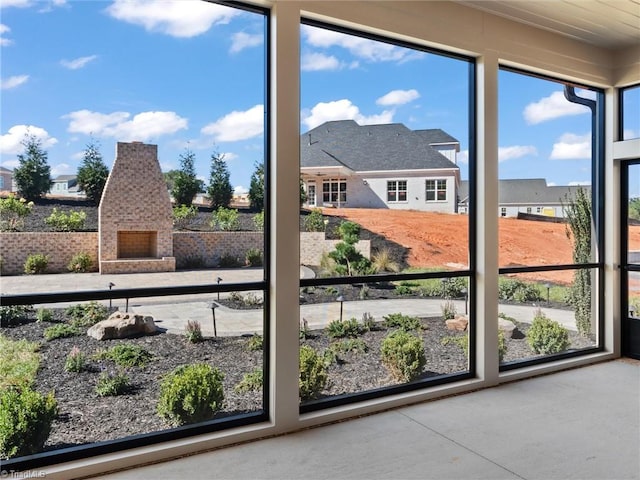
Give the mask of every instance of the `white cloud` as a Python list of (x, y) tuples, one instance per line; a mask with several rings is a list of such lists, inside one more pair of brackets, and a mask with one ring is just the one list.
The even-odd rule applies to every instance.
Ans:
[(536, 147), (530, 145), (526, 146), (514, 145), (516, 146), (499, 147), (498, 152), (498, 158), (500, 162), (512, 159), (519, 158), (530, 155), (537, 155), (537, 151)]
[(2, 166), (6, 167), (4, 168), (12, 169), (12, 170), (19, 167), (20, 165), (18, 158), (17, 159), (11, 160), (2, 162)]
[(394, 90), (381, 97), (376, 100), (376, 104), (384, 106), (398, 105), (402, 105), (410, 102), (420, 97), (420, 95), (418, 91), (414, 89), (408, 90)]
[(0, 8), (14, 7), (21, 8), (25, 8), (30, 7), (36, 5), (40, 6), (45, 5), (37, 11), (39, 12), (44, 13), (51, 11), (53, 7), (60, 7), (66, 5), (66, 0), (50, 0), (46, 1), (38, 0), (2, 0), (0, 3)]
[(30, 7), (34, 2), (31, 0), (2, 0), (2, 2), (0, 2), (0, 7), (3, 8), (14, 7), (23, 8)]
[(469, 160), (469, 151), (467, 150), (463, 150), (458, 153), (456, 157), (457, 161), (457, 163), (461, 163), (468, 164)]
[(59, 175), (66, 175), (75, 173), (75, 172), (71, 166), (71, 165), (65, 163), (62, 163), (52, 166), (51, 171), (51, 176), (54, 178)]
[(22, 153), (24, 150), (22, 143), (28, 136), (33, 136), (41, 142), (41, 146), (45, 149), (54, 145), (59, 141), (55, 138), (50, 136), (48, 132), (44, 129), (39, 127), (28, 125), (15, 125), (10, 128), (6, 134), (0, 136), (0, 154), (15, 154)]
[(550, 96), (543, 98), (537, 102), (531, 103), (525, 107), (523, 115), (527, 123), (531, 125), (540, 123), (560, 117), (587, 113), (590, 111), (588, 107), (582, 105), (569, 102), (561, 91), (555, 91)]
[(392, 110), (384, 110), (381, 114), (368, 116), (363, 115), (357, 106), (347, 99), (342, 99), (337, 101), (327, 102), (321, 102), (315, 105), (307, 115), (303, 114), (303, 123), (310, 129), (311, 129), (327, 121), (353, 119), (360, 125), (373, 124), (382, 124), (391, 123), (395, 112)]
[(130, 118), (131, 114), (127, 112), (115, 112), (108, 114), (86, 110), (80, 110), (68, 114), (61, 117), (70, 120), (68, 131), (72, 133), (78, 133), (115, 138), (119, 141), (144, 141), (173, 133), (187, 128), (189, 121), (173, 112), (142, 112)]
[(590, 159), (592, 154), (591, 147), (591, 134), (581, 135), (577, 135), (569, 133), (565, 133), (561, 137), (554, 145), (549, 159), (557, 160), (574, 159)]
[(149, 32), (158, 32), (172, 36), (188, 38), (200, 35), (207, 31), (215, 24), (226, 24), (235, 16), (240, 14), (239, 10), (198, 0), (139, 0), (134, 2), (127, 0), (116, 0), (105, 10), (108, 14), (119, 20), (142, 26)]
[(347, 49), (352, 55), (372, 62), (393, 61), (400, 62), (409, 58), (411, 51), (385, 43), (371, 40), (356, 36), (308, 26), (303, 26), (301, 30), (303, 35), (308, 43), (314, 47), (325, 48), (336, 46)]
[(264, 128), (264, 105), (258, 104), (246, 111), (234, 111), (215, 121), (207, 125), (201, 129), (201, 133), (205, 135), (213, 135), (215, 141), (226, 142), (230, 142), (244, 140), (262, 135)]
[(320, 53), (307, 53), (302, 56), (301, 61), (301, 70), (306, 71), (338, 70), (344, 67), (342, 63), (334, 56), (327, 55)]
[(11, 89), (23, 84), (27, 82), (29, 78), (29, 75), (20, 75), (16, 76), (12, 76), (5, 79), (0, 80), (0, 89), (4, 90), (7, 89)]
[(248, 34), (244, 32), (238, 32), (232, 35), (232, 45), (230, 49), (230, 53), (237, 53), (245, 49), (257, 46), (262, 45), (264, 41), (263, 35), (259, 34)]
[(234, 195), (239, 195), (248, 194), (249, 190), (245, 187), (241, 185), (239, 185), (234, 187), (234, 192), (233, 190)]
[(73, 70), (79, 69), (84, 67), (90, 62), (91, 62), (99, 57), (96, 55), (89, 56), (81, 57), (71, 60), (60, 60), (60, 64), (66, 68)]
[(8, 46), (13, 44), (13, 40), (6, 38), (5, 38), (1, 36), (7, 33), (11, 30), (8, 26), (4, 24), (0, 24), (0, 46)]
[(640, 138), (640, 131), (637, 131), (637, 132), (632, 129), (624, 129), (623, 134), (623, 139), (631, 139)]

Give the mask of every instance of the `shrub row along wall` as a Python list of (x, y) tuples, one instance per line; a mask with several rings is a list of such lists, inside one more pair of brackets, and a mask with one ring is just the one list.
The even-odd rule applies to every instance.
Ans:
[(98, 232), (80, 232), (66, 233), (48, 232), (44, 233), (28, 232), (20, 232), (16, 233), (0, 233), (0, 256), (2, 260), (2, 274), (11, 275), (24, 273), (24, 264), (30, 254), (42, 254), (50, 257), (46, 273), (55, 273), (68, 272), (67, 266), (75, 254), (84, 253), (89, 254), (93, 263), (93, 270), (97, 271), (98, 263)]
[[(49, 233), (21, 232), (19, 233), (0, 233), (0, 255), (2, 259), (2, 274), (9, 275), (23, 274), (26, 258), (32, 254), (44, 254), (50, 257), (47, 273), (68, 273), (67, 266), (73, 256), (82, 252), (88, 253), (94, 263), (94, 270), (97, 270), (98, 246), (98, 232)], [(243, 263), (247, 252), (251, 248), (263, 251), (263, 232), (173, 232), (173, 252), (177, 268), (194, 267), (217, 267), (221, 258), (227, 256), (233, 256)], [(324, 240), (324, 232), (300, 232), (300, 264), (319, 266), (322, 254), (333, 250), (338, 240)], [(365, 240), (357, 243), (356, 247), (365, 257), (370, 258), (370, 242)]]

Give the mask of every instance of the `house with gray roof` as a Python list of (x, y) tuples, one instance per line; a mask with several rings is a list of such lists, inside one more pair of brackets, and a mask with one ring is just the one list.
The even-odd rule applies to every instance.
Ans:
[(60, 175), (53, 179), (49, 194), (53, 196), (78, 196), (82, 194), (79, 188), (76, 175)]
[[(503, 217), (517, 217), (519, 213), (534, 214), (556, 217), (565, 217), (563, 204), (567, 204), (574, 196), (579, 187), (590, 191), (590, 186), (562, 186), (548, 185), (545, 178), (535, 178), (533, 179), (507, 179), (499, 180), (499, 209), (498, 214)], [(468, 213), (469, 203), (469, 186), (467, 180), (460, 183), (458, 209), (460, 213)]]
[(0, 166), (0, 191), (10, 191), (10, 192), (15, 190), (13, 184), (13, 171), (7, 168)]
[(301, 176), (307, 196), (307, 207), (321, 206), (328, 207), (406, 209), (455, 213), (457, 209), (458, 188), (460, 181), (460, 170), (456, 163), (456, 156), (460, 149), (459, 141), (440, 129), (412, 130), (402, 124), (360, 125), (351, 119), (327, 122), (301, 135), (300, 143), (301, 159)]

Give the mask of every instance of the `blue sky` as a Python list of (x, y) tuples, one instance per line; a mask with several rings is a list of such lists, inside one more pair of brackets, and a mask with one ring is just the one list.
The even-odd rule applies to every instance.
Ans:
[[(98, 142), (106, 164), (112, 165), (116, 141), (141, 141), (158, 144), (160, 164), (165, 171), (179, 166), (179, 155), (188, 147), (196, 154), (198, 175), (207, 180), (211, 153), (224, 154), (230, 168), (232, 184), (240, 191), (247, 188), (255, 163), (264, 160), (264, 19), (259, 15), (199, 1), (140, 0), (136, 1), (3, 0), (0, 12), (1, 85), (0, 164), (15, 169), (26, 131), (40, 138), (48, 154), (53, 176), (76, 173), (84, 147), (93, 138)], [(400, 122), (413, 129), (440, 128), (462, 141), (459, 162), (465, 179), (468, 162), (467, 62), (305, 26), (301, 38), (301, 129), (302, 133), (328, 120), (353, 119), (361, 124)], [(500, 177), (505, 178), (547, 177), (549, 183), (559, 185), (589, 183), (590, 119), (587, 109), (566, 102), (560, 84), (506, 72), (500, 72)], [(628, 125), (632, 136), (640, 134), (639, 119)]]

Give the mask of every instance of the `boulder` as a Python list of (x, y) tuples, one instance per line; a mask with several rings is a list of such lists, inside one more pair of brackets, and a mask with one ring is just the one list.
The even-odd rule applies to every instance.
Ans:
[(448, 330), (465, 331), (468, 325), (468, 320), (462, 316), (458, 316), (453, 319), (450, 319), (445, 321)]
[(105, 340), (112, 339), (127, 338), (154, 334), (157, 330), (153, 317), (130, 313), (115, 312), (107, 319), (99, 322), (88, 329), (87, 335), (98, 340)]
[(516, 329), (516, 327), (514, 323), (508, 320), (502, 319), (504, 318), (499, 318), (498, 321), (498, 326), (499, 330), (502, 330), (505, 338), (512, 338), (513, 334)]

